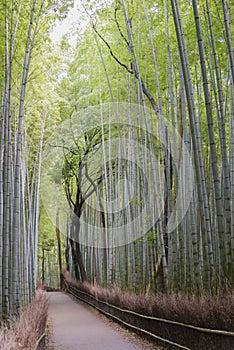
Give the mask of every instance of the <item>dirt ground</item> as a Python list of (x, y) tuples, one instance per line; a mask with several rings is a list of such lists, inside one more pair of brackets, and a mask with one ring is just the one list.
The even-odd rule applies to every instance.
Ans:
[(49, 320), (48, 325), (49, 333), (49, 340), (47, 348), (49, 350), (102, 350), (161, 350), (163, 349), (147, 342), (136, 335), (124, 329), (100, 314), (92, 308), (82, 303), (75, 301), (72, 297), (60, 292), (51, 292), (49, 295)]

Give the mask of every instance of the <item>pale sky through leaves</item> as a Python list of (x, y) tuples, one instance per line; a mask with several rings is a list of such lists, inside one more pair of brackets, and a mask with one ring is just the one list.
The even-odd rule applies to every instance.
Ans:
[[(68, 37), (68, 42), (73, 46), (75, 46), (77, 41), (77, 29), (83, 31), (86, 27), (88, 23), (88, 18), (84, 8), (82, 5), (82, 0), (74, 0), (74, 7), (70, 9), (70, 10), (66, 18), (62, 21), (56, 20), (54, 29), (51, 33), (51, 38), (54, 43), (59, 43), (64, 35), (68, 34), (69, 38)], [(100, 9), (105, 7), (111, 4), (113, 0), (99, 0), (98, 2), (92, 1), (94, 9)], [(91, 3), (91, 1), (88, 2)]]
[(51, 33), (51, 38), (54, 43), (59, 43), (62, 38), (62, 36), (68, 34), (69, 36), (69, 40), (68, 40), (71, 45), (75, 46), (76, 42), (76, 31), (78, 27), (81, 29), (87, 25), (87, 21), (84, 20), (84, 16), (82, 19), (82, 14), (84, 11), (81, 4), (80, 0), (75, 0), (74, 3), (74, 8), (71, 8), (69, 12), (67, 17), (63, 20), (62, 21), (56, 20), (56, 23), (54, 28), (52, 32)]

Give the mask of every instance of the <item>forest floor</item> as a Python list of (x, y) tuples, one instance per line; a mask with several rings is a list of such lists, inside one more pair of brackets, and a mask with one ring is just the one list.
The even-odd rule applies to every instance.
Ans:
[(78, 302), (71, 297), (61, 292), (51, 292), (49, 295), (49, 343), (47, 349), (50, 350), (103, 350), (159, 350), (163, 349), (142, 339), (133, 333), (129, 332), (105, 317), (92, 308), (80, 302)]

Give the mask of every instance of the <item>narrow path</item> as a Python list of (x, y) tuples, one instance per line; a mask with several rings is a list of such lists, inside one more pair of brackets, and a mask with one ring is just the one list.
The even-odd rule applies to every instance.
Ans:
[(49, 293), (49, 318), (52, 323), (52, 339), (51, 344), (55, 350), (111, 350), (132, 350), (149, 349), (148, 346), (144, 347), (136, 345), (125, 338), (122, 333), (112, 327), (100, 317), (91, 311), (89, 307), (77, 302), (67, 295), (60, 292)]

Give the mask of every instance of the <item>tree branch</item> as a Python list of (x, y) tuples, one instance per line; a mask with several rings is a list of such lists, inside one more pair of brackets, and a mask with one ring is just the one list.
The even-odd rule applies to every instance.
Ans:
[[(140, 83), (142, 87), (143, 92), (148, 99), (156, 115), (158, 116), (160, 110), (159, 109), (154, 98), (147, 88), (146, 87), (141, 78), (135, 68), (133, 63), (131, 64), (131, 68), (133, 69), (129, 69), (123, 62), (121, 62), (113, 52), (110, 45), (109, 44), (101, 34), (99, 33), (94, 24), (92, 20), (91, 23), (94, 31), (105, 44), (108, 47), (110, 54), (115, 61), (121, 66), (127, 70), (127, 72), (135, 76), (135, 77)], [(128, 48), (131, 49), (130, 45), (127, 41), (125, 38), (125, 42), (127, 42), (128, 44)]]
[(124, 35), (121, 29), (117, 18), (117, 13), (118, 9), (116, 6), (115, 11), (115, 22), (117, 26), (119, 32), (121, 36), (124, 40), (127, 45), (127, 47), (129, 47), (129, 43), (125, 36)]
[(108, 47), (110, 54), (118, 64), (127, 70), (130, 74), (134, 74), (134, 72), (130, 69), (123, 63), (121, 62), (113, 52), (109, 44), (105, 39), (98, 31), (95, 26), (93, 22), (90, 23), (92, 23), (92, 27), (95, 32), (99, 37), (105, 44)]

